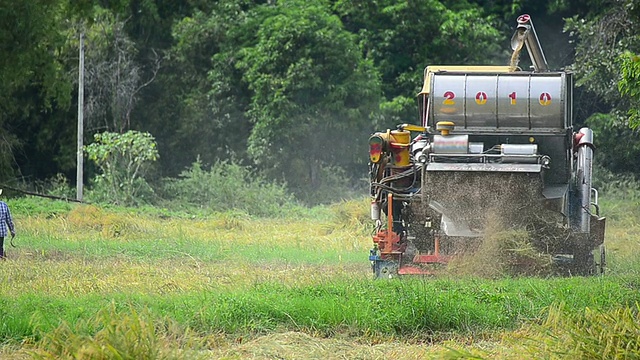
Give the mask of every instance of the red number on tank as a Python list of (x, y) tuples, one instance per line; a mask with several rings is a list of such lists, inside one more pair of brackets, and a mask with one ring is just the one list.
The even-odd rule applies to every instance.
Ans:
[(443, 95), (445, 99), (443, 102), (444, 105), (454, 105), (456, 101), (452, 100), (455, 98), (455, 93), (451, 91), (446, 91)]

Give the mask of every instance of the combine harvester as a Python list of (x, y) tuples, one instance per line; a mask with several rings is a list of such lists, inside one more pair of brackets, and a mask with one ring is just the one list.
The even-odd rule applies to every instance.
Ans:
[[(529, 15), (520, 15), (511, 43), (514, 50), (510, 66), (430, 66), (425, 69), (424, 84), (419, 96), (422, 126), (403, 124), (394, 129), (373, 134), (370, 139), (371, 216), (376, 226), (370, 258), (375, 278), (387, 278), (405, 274), (430, 274), (457, 255), (476, 251), (485, 237), (488, 222), (497, 220), (507, 229), (525, 229), (535, 250), (548, 255), (554, 268), (563, 274), (584, 275), (602, 273), (605, 265), (604, 239), (605, 219), (599, 215), (598, 194), (591, 183), (594, 148), (592, 130), (584, 127), (575, 132), (572, 123), (572, 74), (568, 70), (550, 71)], [(522, 71), (517, 66), (519, 52), (525, 46), (533, 64), (531, 71)]]

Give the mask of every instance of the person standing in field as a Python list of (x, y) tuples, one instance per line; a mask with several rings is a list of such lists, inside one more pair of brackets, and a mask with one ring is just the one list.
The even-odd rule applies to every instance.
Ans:
[[(8, 230), (9, 230), (12, 240), (15, 236), (15, 230), (13, 222), (10, 211), (8, 205), (4, 201), (0, 201), (0, 259), (6, 259), (6, 255), (4, 249), (4, 239), (8, 234)], [(2, 189), (0, 189), (0, 196), (2, 193)]]

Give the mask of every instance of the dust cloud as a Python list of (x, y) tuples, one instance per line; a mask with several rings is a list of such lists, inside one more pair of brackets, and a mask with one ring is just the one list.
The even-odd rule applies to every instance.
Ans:
[(427, 188), (432, 189), (428, 195), (429, 199), (443, 205), (442, 209), (452, 221), (467, 226), (470, 230), (479, 233), (477, 237), (445, 237), (440, 241), (443, 251), (454, 256), (446, 271), (453, 274), (464, 274), (488, 277), (529, 275), (542, 276), (553, 273), (552, 254), (567, 247), (569, 231), (564, 228), (562, 214), (546, 209), (543, 204), (542, 193), (542, 180), (539, 174), (513, 173), (486, 173), (481, 176), (471, 173), (450, 173), (432, 177), (427, 182)]

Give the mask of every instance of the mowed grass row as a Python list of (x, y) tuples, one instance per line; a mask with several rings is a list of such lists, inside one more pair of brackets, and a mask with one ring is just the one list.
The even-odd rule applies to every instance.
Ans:
[[(521, 324), (540, 324), (555, 305), (566, 319), (582, 320), (586, 308), (603, 313), (632, 309), (640, 299), (637, 254), (638, 206), (632, 202), (603, 204), (603, 212), (611, 208), (607, 238), (612, 269), (605, 277), (536, 279), (530, 278), (489, 280), (474, 278), (404, 279), (400, 281), (372, 281), (366, 259), (371, 242), (366, 225), (366, 202), (352, 202), (283, 219), (254, 219), (233, 212), (204, 218), (101, 209), (91, 206), (43, 204), (11, 204), (19, 229), (18, 248), (9, 248), (10, 260), (0, 264), (0, 314), (3, 319), (0, 338), (11, 345), (50, 351), (54, 357), (76, 354), (90, 339), (97, 345), (106, 342), (125, 351), (142, 351), (140, 336), (154, 343), (155, 352), (165, 347), (209, 350), (229, 339), (252, 339), (260, 335), (292, 331), (325, 336), (347, 336), (373, 340), (399, 338), (429, 341), (455, 336), (470, 336), (516, 329)], [(132, 334), (132, 326), (141, 331)]]

